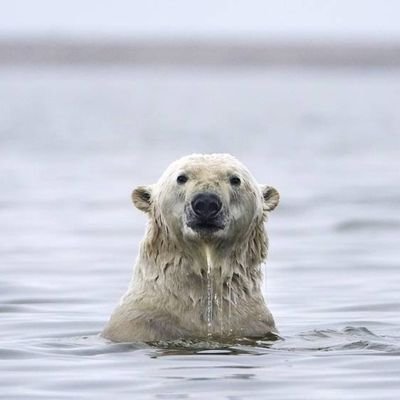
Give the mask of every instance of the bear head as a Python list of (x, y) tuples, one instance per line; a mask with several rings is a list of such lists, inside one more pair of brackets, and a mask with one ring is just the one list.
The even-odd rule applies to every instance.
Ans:
[(229, 243), (233, 244), (245, 239), (251, 229), (263, 224), (267, 212), (273, 210), (279, 203), (279, 192), (271, 186), (257, 184), (255, 180), (245, 166), (232, 156), (227, 154), (194, 154), (180, 159), (172, 163), (166, 170), (156, 184), (148, 186), (139, 186), (132, 193), (133, 202), (138, 209), (148, 214), (151, 221), (155, 222), (159, 228), (162, 227), (167, 231), (169, 236), (177, 241), (204, 243)]

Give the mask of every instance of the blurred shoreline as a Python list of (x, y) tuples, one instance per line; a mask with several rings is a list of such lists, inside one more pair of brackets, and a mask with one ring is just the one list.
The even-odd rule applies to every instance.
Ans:
[(396, 68), (400, 67), (400, 42), (364, 42), (282, 41), (247, 41), (221, 40), (217, 41), (205, 40), (103, 40), (77, 40), (57, 38), (53, 39), (9, 39), (1, 38), (0, 43), (0, 66), (61, 65), (87, 65), (91, 66), (102, 65), (143, 65), (166, 66), (256, 67), (273, 66), (356, 67), (381, 67)]

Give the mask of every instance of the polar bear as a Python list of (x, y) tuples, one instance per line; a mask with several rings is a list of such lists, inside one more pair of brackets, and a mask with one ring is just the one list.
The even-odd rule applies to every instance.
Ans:
[(154, 185), (137, 187), (132, 194), (133, 204), (148, 215), (148, 224), (144, 239), (141, 244), (132, 280), (128, 290), (113, 313), (103, 332), (105, 338), (119, 342), (171, 340), (186, 338), (217, 338), (262, 337), (271, 332), (276, 332), (274, 320), (265, 303), (261, 289), (262, 279), (262, 264), (267, 255), (268, 241), (264, 225), (268, 212), (274, 209), (279, 201), (279, 193), (272, 186), (258, 185), (246, 167), (229, 154), (193, 154), (173, 162)]

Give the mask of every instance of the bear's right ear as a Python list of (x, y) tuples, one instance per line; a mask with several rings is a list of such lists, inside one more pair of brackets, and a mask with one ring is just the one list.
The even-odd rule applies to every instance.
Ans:
[(133, 190), (132, 195), (132, 199), (135, 206), (140, 210), (146, 213), (150, 212), (151, 204), (152, 191), (151, 186), (139, 186)]

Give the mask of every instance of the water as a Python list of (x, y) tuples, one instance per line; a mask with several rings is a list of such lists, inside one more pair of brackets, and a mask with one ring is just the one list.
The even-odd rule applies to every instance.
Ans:
[[(0, 287), (0, 397), (6, 399), (187, 399), (398, 399), (400, 391), (400, 245), (400, 161), (400, 71), (379, 69), (296, 70), (250, 69), (159, 69), (45, 68), (33, 69), (0, 69), (0, 164), (1, 168), (0, 231), (1, 274)], [(270, 250), (264, 290), (283, 340), (230, 343), (175, 342), (148, 346), (136, 344), (111, 344), (97, 336), (130, 281), (132, 267), (144, 229), (145, 217), (132, 207), (129, 194), (135, 185), (154, 182), (169, 162), (189, 152), (230, 152), (246, 163), (260, 182), (273, 185), (281, 191), (281, 203), (269, 219)]]

